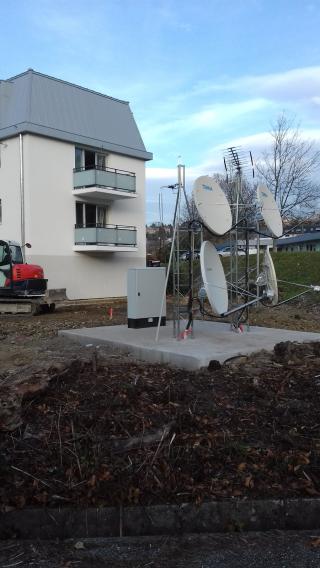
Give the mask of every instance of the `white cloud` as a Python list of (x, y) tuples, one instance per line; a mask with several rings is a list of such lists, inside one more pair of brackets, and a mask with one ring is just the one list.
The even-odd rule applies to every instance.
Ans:
[(237, 118), (264, 108), (268, 105), (268, 101), (262, 98), (252, 99), (239, 102), (229, 103), (219, 103), (211, 105), (211, 106), (191, 115), (188, 119), (190, 126), (194, 128), (210, 128), (219, 124), (228, 122), (232, 122)]
[(244, 78), (239, 82), (239, 86), (258, 93), (262, 96), (288, 101), (289, 100), (306, 99), (310, 98), (320, 91), (320, 66), (314, 67), (299, 68), (280, 73)]
[[(150, 180), (152, 180), (156, 179), (160, 181), (163, 180), (167, 180), (171, 178), (173, 179), (176, 178), (177, 174), (177, 169), (175, 168), (156, 168), (148, 167), (147, 165), (146, 172), (146, 178)], [(173, 183), (175, 182), (170, 182)]]
[(176, 137), (185, 135), (194, 132), (208, 130), (224, 126), (231, 123), (247, 115), (258, 111), (264, 109), (269, 106), (268, 100), (261, 98), (231, 103), (216, 103), (202, 107), (198, 112), (189, 113), (184, 113), (181, 117), (172, 119), (171, 121), (146, 124), (142, 125), (142, 130), (149, 145), (162, 139), (165, 144), (166, 141), (165, 136)]
[(266, 131), (250, 135), (236, 137), (228, 140), (222, 144), (217, 145), (207, 151), (213, 154), (219, 152), (221, 153), (224, 149), (232, 146), (237, 147), (241, 147), (243, 151), (250, 151), (254, 154), (259, 153), (264, 149), (270, 144), (270, 133)]
[[(177, 168), (157, 168), (147, 167), (146, 172), (146, 179), (151, 181), (158, 180), (159, 184), (159, 188), (164, 185), (173, 184), (177, 182)], [(209, 160), (200, 164), (194, 166), (190, 166), (186, 165), (185, 174), (186, 180), (190, 181), (191, 180), (202, 175), (213, 173), (219, 168), (219, 160), (218, 159), (214, 160)], [(222, 166), (223, 168), (223, 161)]]
[(195, 97), (212, 93), (227, 92), (232, 92), (241, 95), (256, 97), (263, 97), (274, 100), (282, 101), (306, 99), (310, 99), (318, 94), (320, 90), (320, 66), (311, 66), (309, 67), (297, 68), (280, 72), (269, 74), (254, 75), (254, 76), (245, 75), (236, 79), (231, 79), (227, 77), (223, 80), (219, 82), (203, 81), (194, 86), (190, 94)]
[(302, 133), (303, 137), (309, 140), (314, 140), (315, 142), (319, 142), (320, 140), (320, 128), (314, 128), (310, 129), (302, 129)]

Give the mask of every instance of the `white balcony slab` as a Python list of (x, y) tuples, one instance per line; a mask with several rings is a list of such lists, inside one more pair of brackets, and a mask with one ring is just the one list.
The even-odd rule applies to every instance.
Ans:
[(88, 253), (92, 252), (97, 253), (103, 253), (110, 252), (108, 253), (121, 252), (133, 252), (138, 250), (138, 246), (127, 246), (105, 245), (98, 245), (92, 244), (94, 245), (74, 245), (72, 249), (76, 252), (83, 252)]
[(74, 189), (72, 192), (75, 197), (80, 197), (84, 199), (111, 201), (125, 199), (133, 199), (137, 197), (137, 193), (111, 188), (92, 187), (88, 188)]
[(173, 338), (173, 330), (171, 322), (160, 328), (159, 341), (155, 342), (156, 328), (130, 329), (124, 325), (110, 326), (59, 331), (59, 335), (82, 344), (103, 345), (108, 346), (121, 352), (132, 354), (135, 358), (155, 363), (159, 363), (194, 370), (208, 366), (211, 361), (216, 360), (222, 363), (228, 359), (236, 356), (252, 354), (263, 349), (271, 351), (276, 343), (287, 341), (305, 342), (310, 341), (320, 341), (320, 333), (313, 333), (261, 327), (254, 326), (240, 335), (230, 330), (230, 325), (226, 323), (201, 321), (196, 321), (194, 328), (194, 337), (180, 340)]

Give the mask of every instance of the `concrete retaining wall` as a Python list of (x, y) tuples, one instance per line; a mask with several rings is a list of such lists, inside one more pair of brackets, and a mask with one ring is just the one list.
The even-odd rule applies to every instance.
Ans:
[(320, 499), (291, 499), (286, 500), (235, 501), (231, 500), (206, 503), (198, 507), (190, 504), (178, 506), (166, 505), (145, 507), (88, 509), (84, 510), (68, 509), (27, 509), (11, 511), (0, 515), (0, 539), (17, 538), (28, 539), (41, 538), (39, 539), (135, 536), (158, 535), (174, 535), (186, 533), (208, 533), (238, 531), (293, 530), (312, 530), (320, 528)]

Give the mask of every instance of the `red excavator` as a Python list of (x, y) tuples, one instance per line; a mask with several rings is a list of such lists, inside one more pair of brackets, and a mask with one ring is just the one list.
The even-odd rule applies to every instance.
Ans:
[(14, 241), (9, 241), (0, 240), (0, 314), (9, 313), (26, 313), (35, 314), (44, 311), (53, 311), (55, 306), (54, 301), (48, 300), (47, 287), (47, 281), (44, 277), (44, 273), (41, 266), (26, 263), (23, 252), (24, 247), (29, 248), (32, 246), (27, 243), (23, 246)]
[(0, 314), (34, 314), (50, 312), (54, 311), (56, 303), (62, 303), (67, 301), (66, 288), (56, 289), (47, 289), (47, 279), (44, 278), (43, 268), (39, 265), (29, 264), (25, 262), (23, 251), (24, 248), (31, 248), (31, 244), (27, 243), (22, 246), (18, 242), (7, 240), (0, 240)]
[[(0, 240), (0, 297), (21, 298), (40, 297), (45, 295), (47, 287), (47, 281), (44, 277), (44, 273), (42, 267), (32, 264), (25, 263), (22, 247), (17, 242)], [(25, 247), (30, 248), (30, 244), (26, 243)]]

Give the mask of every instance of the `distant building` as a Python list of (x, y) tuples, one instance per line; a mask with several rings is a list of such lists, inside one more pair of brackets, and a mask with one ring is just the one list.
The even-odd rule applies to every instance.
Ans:
[[(217, 250), (220, 256), (230, 256), (231, 251), (230, 242), (225, 242), (216, 246)], [(273, 239), (268, 237), (261, 237), (259, 244), (260, 250), (265, 250), (266, 247), (273, 249)], [(238, 248), (238, 255), (245, 255), (246, 247), (246, 240), (237, 240)], [(250, 239), (248, 245), (249, 243), (249, 254), (257, 254), (257, 239)]]
[(284, 237), (277, 239), (276, 244), (278, 252), (284, 251), (285, 252), (320, 252), (320, 232), (315, 231), (310, 233), (305, 233), (293, 236)]
[(43, 265), (49, 288), (66, 288), (69, 299), (109, 297), (126, 295), (126, 275), (128, 268), (145, 266), (146, 252), (145, 209), (145, 162), (153, 157), (146, 150), (128, 103), (52, 77), (30, 70), (0, 82), (0, 238), (32, 243), (32, 248), (27, 250), (27, 261)]
[(167, 236), (165, 237), (169, 237), (173, 234), (173, 229), (172, 225), (153, 224), (149, 226), (147, 224), (146, 229), (146, 234), (148, 239), (148, 237), (152, 238), (152, 236), (157, 236), (158, 238), (159, 234)]
[(288, 221), (284, 220), (283, 221), (285, 232), (294, 235), (304, 233), (308, 233), (316, 231), (320, 231), (320, 215), (315, 215), (302, 220), (300, 220), (297, 225), (297, 220), (292, 221), (292, 220)]

